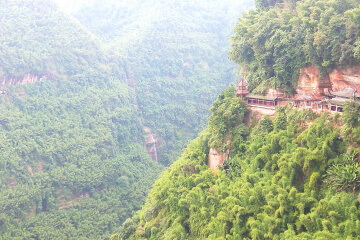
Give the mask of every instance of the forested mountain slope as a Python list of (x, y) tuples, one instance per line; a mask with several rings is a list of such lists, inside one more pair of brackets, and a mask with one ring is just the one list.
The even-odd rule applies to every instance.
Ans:
[[(291, 105), (279, 107), (273, 117), (262, 117), (258, 123), (249, 117), (244, 101), (235, 96), (235, 88), (229, 88), (220, 95), (213, 105), (208, 128), (189, 144), (180, 158), (166, 170), (155, 184), (143, 208), (123, 224), (119, 234), (114, 234), (112, 239), (332, 239), (358, 239), (360, 235), (360, 167), (359, 163), (360, 145), (360, 117), (358, 102), (348, 100), (342, 114), (325, 112), (317, 114), (311, 110), (294, 110)], [(300, 69), (309, 66), (314, 66), (321, 71), (319, 77), (339, 67), (347, 67), (359, 64), (357, 44), (359, 40), (358, 15), (358, 1), (307, 1), (285, 1), (257, 0), (257, 10), (251, 11), (239, 20), (232, 41), (231, 58), (240, 65), (249, 83), (249, 89), (263, 94), (270, 88), (280, 88), (292, 94), (299, 78)], [(220, 152), (230, 151), (230, 158), (218, 172), (212, 172), (208, 165), (210, 148), (215, 148)]]
[(236, 67), (227, 57), (229, 42), (229, 37), (232, 33), (232, 29), (240, 13), (254, 6), (251, 0), (228, 1), (230, 0), (216, 1), (205, 0), (197, 1), (149, 1), (119, 1), (107, 0), (105, 1), (91, 1), (81, 10), (75, 14), (76, 18), (87, 27), (96, 35), (108, 42), (111, 50), (121, 54), (125, 62), (124, 69), (126, 73), (128, 84), (134, 87), (141, 112), (146, 126), (150, 127), (158, 136), (159, 158), (162, 163), (166, 165), (175, 160), (180, 154), (180, 150), (185, 146), (187, 141), (195, 137), (197, 133), (205, 127), (208, 114), (208, 110), (218, 94), (231, 83), (235, 82)]
[[(248, 132), (243, 120), (247, 110), (244, 104), (234, 93), (234, 88), (230, 88), (220, 95), (214, 104), (208, 128), (189, 144), (182, 155), (160, 178), (155, 184), (145, 205), (135, 216), (125, 222), (119, 234), (115, 234), (112, 239), (335, 239), (357, 239), (360, 235), (360, 210), (359, 206), (360, 180), (360, 166), (358, 160), (359, 145), (360, 139), (360, 122), (358, 110), (359, 105), (348, 103), (342, 116), (326, 113), (318, 116), (310, 110), (292, 110), (286, 107), (280, 108), (275, 118), (264, 117)], [(213, 140), (223, 142), (224, 139), (232, 139), (231, 157), (220, 171), (214, 174), (207, 165), (209, 149), (213, 144)], [(348, 134), (349, 129), (357, 134)]]
[(100, 42), (75, 19), (65, 15), (57, 9), (57, 5), (51, 2), (37, 1), (29, 1), (13, 0), (13, 1), (1, 1), (1, 21), (0, 32), (1, 36), (0, 73), (0, 78), (10, 79), (8, 78), (22, 79), (25, 75), (29, 74), (41, 77), (50, 77), (64, 74), (70, 76), (92, 70), (101, 73), (105, 74), (109, 73), (110, 66), (115, 66), (119, 63), (119, 59), (114, 59), (102, 49)]
[(359, 17), (360, 11), (359, 2), (354, 0), (336, 1), (325, 0), (321, 1), (277, 1), (259, 0), (257, 10), (253, 10), (246, 14), (238, 23), (235, 30), (236, 34), (232, 38), (232, 49), (229, 56), (240, 65), (246, 75), (251, 90), (263, 93), (270, 87), (283, 89), (292, 94), (299, 78), (299, 69), (311, 65), (319, 69), (322, 76), (335, 68), (343, 68), (352, 66), (360, 63), (360, 22)]
[(227, 38), (231, 33), (231, 27), (241, 11), (251, 7), (253, 1), (181, 1), (121, 1), (114, 5), (114, 1), (61, 1), (65, 14), (52, 1), (34, 0), (2, 0), (0, 4), (0, 204), (0, 239), (104, 239), (142, 204), (148, 189), (162, 169), (161, 165), (153, 162), (146, 151), (144, 127), (149, 127), (158, 135), (159, 159), (165, 165), (170, 163), (179, 155), (180, 149), (204, 127), (210, 104), (218, 93), (234, 79), (235, 68), (227, 60)]
[[(97, 39), (74, 19), (58, 11), (55, 4), (38, 0), (8, 0), (0, 2), (0, 53), (1, 85), (0, 110), (0, 239), (95, 239), (104, 238), (142, 203), (148, 188), (162, 168), (149, 157), (144, 146), (143, 125), (136, 107), (136, 100), (133, 90), (123, 83), (124, 75), (121, 68), (115, 68), (121, 60), (115, 55), (109, 55), (102, 47)], [(29, 78), (38, 81), (24, 86), (19, 83), (27, 83)]]

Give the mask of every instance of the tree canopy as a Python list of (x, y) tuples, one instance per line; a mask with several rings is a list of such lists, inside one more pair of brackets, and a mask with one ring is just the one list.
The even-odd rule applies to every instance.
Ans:
[[(359, 206), (358, 196), (360, 192), (360, 167), (355, 158), (359, 152), (359, 145), (355, 146), (342, 136), (347, 127), (341, 125), (350, 123), (351, 107), (346, 108), (343, 119), (326, 113), (318, 116), (310, 110), (291, 110), (291, 108), (284, 107), (279, 110), (277, 115), (270, 118), (265, 116), (250, 130), (250, 134), (241, 134), (238, 141), (232, 144), (230, 161), (225, 162), (222, 170), (214, 174), (207, 165), (207, 161), (213, 130), (211, 125), (189, 144), (181, 156), (156, 182), (144, 207), (122, 225), (119, 235), (114, 235), (113, 239), (120, 237), (124, 239), (325, 239), (357, 239), (360, 233)], [(227, 96), (224, 92), (214, 104), (211, 122), (220, 117), (218, 109), (228, 105), (229, 100), (221, 96)], [(235, 126), (227, 125), (226, 133), (230, 133), (243, 124), (240, 120)], [(239, 102), (235, 104), (239, 107), (244, 103)], [(359, 127), (358, 123), (353, 127)]]
[(320, 69), (320, 73), (326, 73), (337, 67), (342, 68), (358, 64), (360, 60), (359, 49), (360, 33), (358, 13), (359, 13), (358, 2), (350, 0), (342, 1), (325, 0), (319, 1), (304, 0), (300, 1), (262, 1), (257, 1), (258, 8), (249, 12), (241, 18), (236, 26), (231, 45), (230, 58), (240, 65), (242, 70), (247, 76), (250, 89), (259, 92), (265, 92), (269, 87), (285, 89), (290, 94), (296, 86), (300, 69), (309, 65), (313, 65)]
[[(234, 80), (235, 65), (230, 63), (226, 56), (231, 28), (241, 10), (253, 6), (251, 1), (224, 1), (215, 3), (211, 1), (184, 1), (180, 4), (173, 1), (125, 1), (124, 6), (117, 1), (87, 1), (83, 8), (72, 14), (62, 12), (52, 1), (34, 0), (2, 0), (0, 4), (0, 82), (6, 82), (0, 89), (0, 239), (104, 239), (116, 230), (119, 225), (143, 204), (149, 188), (162, 169), (176, 159), (187, 142), (205, 127), (210, 105), (220, 91)], [(160, 164), (153, 162), (146, 151), (144, 126), (149, 127), (160, 138), (158, 148)], [(26, 77), (33, 78), (38, 82), (20, 85)]]

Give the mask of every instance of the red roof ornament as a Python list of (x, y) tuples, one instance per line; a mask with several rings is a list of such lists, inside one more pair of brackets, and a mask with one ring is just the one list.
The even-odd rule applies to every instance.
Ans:
[(245, 78), (242, 78), (237, 84), (236, 95), (239, 97), (243, 97), (247, 95), (248, 93), (249, 95), (249, 91), (247, 90), (248, 84)]

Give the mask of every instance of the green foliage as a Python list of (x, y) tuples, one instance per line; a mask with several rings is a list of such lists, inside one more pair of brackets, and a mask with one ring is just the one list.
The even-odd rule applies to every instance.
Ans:
[(160, 165), (151, 161), (144, 147), (143, 126), (140, 115), (136, 108), (136, 97), (132, 89), (122, 82), (125, 74), (120, 67), (113, 67), (121, 63), (118, 57), (108, 54), (101, 46), (96, 38), (75, 21), (61, 12), (51, 3), (36, 0), (26, 1), (0, 1), (0, 31), (2, 36), (0, 42), (0, 79), (6, 83), (19, 83), (27, 73), (42, 80), (31, 84), (0, 87), (6, 91), (0, 97), (0, 239), (97, 239), (106, 237), (142, 204), (148, 189), (162, 169)]
[(247, 111), (245, 104), (240, 98), (236, 97), (234, 87), (231, 87), (222, 92), (214, 103), (211, 109), (212, 115), (209, 120), (209, 130), (211, 134), (209, 140), (209, 147), (216, 148), (220, 149), (225, 142), (226, 144), (226, 140), (233, 140), (235, 134), (242, 137), (247, 135), (247, 130), (243, 124), (244, 116)]
[(269, 87), (276, 88), (281, 87), (290, 94), (296, 86), (300, 69), (309, 65), (313, 65), (320, 69), (320, 73), (326, 73), (337, 67), (346, 67), (359, 63), (359, 38), (360, 40), (358, 5), (357, 1), (335, 1), (331, 0), (317, 1), (308, 0), (296, 1), (287, 1), (287, 8), (280, 5), (272, 6), (276, 3), (281, 1), (272, 1), (263, 0), (257, 1), (259, 9), (251, 11), (240, 19), (235, 29), (235, 34), (232, 38), (232, 49), (230, 53), (230, 58), (240, 65), (243, 71), (248, 73), (248, 80), (250, 89), (261, 93)]
[[(5, 0), (0, 2), (0, 14), (2, 18), (0, 26), (1, 37), (0, 44), (0, 79), (14, 79), (19, 80), (28, 74), (42, 78), (49, 78), (65, 74), (69, 76), (82, 73), (90, 70), (105, 74), (111, 72), (111, 67), (121, 64), (120, 58), (106, 54), (96, 38), (73, 20), (58, 10), (55, 4), (50, 1), (46, 2), (38, 0)], [(124, 74), (120, 68), (120, 75)], [(78, 80), (83, 80), (79, 76)]]
[[(148, 1), (88, 1), (74, 17), (63, 13), (50, 1), (34, 0), (2, 0), (0, 4), (0, 80), (6, 93), (0, 96), (0, 239), (104, 239), (142, 204), (149, 187), (162, 169), (162, 165), (152, 162), (145, 150), (143, 126), (149, 126), (159, 137), (159, 158), (164, 165), (170, 164), (180, 153), (181, 148), (205, 126), (209, 107), (219, 92), (234, 81), (235, 66), (227, 59), (228, 37), (231, 33), (231, 28), (241, 9), (252, 7), (252, 1), (239, 2), (229, 1)], [(183, 236), (184, 228), (174, 221), (173, 228), (166, 237)], [(21, 86), (8, 86), (22, 82), (25, 76), (42, 81)], [(154, 234), (158, 231), (156, 227), (147, 230), (147, 234)]]
[(355, 146), (360, 144), (360, 116), (359, 111), (360, 107), (358, 103), (354, 101), (348, 102), (347, 101), (344, 107), (344, 113), (342, 117), (343, 120), (345, 124), (344, 123), (343, 130), (343, 135), (346, 140), (355, 145)]
[(283, 0), (255, 0), (255, 2), (256, 8), (261, 9), (267, 9), (276, 5), (276, 4), (280, 4), (286, 2), (296, 2), (296, 0), (285, 1)]
[[(0, 105), (0, 138), (1, 160), (0, 211), (5, 215), (0, 230), (0, 235), (5, 239), (19, 238), (60, 239), (98, 238), (110, 233), (135, 210), (141, 205), (148, 188), (162, 168), (150, 159), (143, 146), (143, 128), (140, 121), (136, 121), (139, 117), (134, 106), (134, 95), (123, 83), (106, 79), (103, 83), (98, 76), (93, 76), (98, 78), (98, 84), (78, 85), (63, 78), (51, 81), (46, 81), (24, 87), (14, 87), (9, 95), (2, 96), (1, 101), (8, 103)], [(26, 92), (26, 96), (18, 96), (21, 92)]]
[[(237, 128), (244, 125), (238, 121), (237, 108), (230, 92), (225, 91), (214, 103), (208, 128), (189, 144), (183, 155), (164, 173), (154, 186), (145, 205), (131, 220), (131, 228), (124, 225), (120, 230), (120, 236), (127, 239), (356, 239), (360, 234), (358, 164), (353, 158), (351, 162), (342, 163), (341, 159), (347, 154), (347, 150), (357, 147), (358, 127), (358, 106), (346, 105), (342, 120), (340, 114), (333, 117), (326, 113), (318, 116), (310, 110), (304, 111), (290, 110), (286, 107), (278, 109), (278, 113), (275, 119), (264, 116), (248, 135), (243, 131), (237, 132)], [(258, 9), (250, 12), (240, 20), (235, 30), (230, 56), (248, 74), (249, 88), (261, 93), (269, 87), (277, 88), (281, 87), (291, 94), (298, 79), (299, 69), (309, 65), (317, 66), (323, 74), (337, 67), (345, 67), (359, 63), (359, 32), (357, 14), (358, 3), (354, 1), (309, 1), (260, 1), (256, 1)], [(241, 139), (241, 141), (233, 141), (231, 158), (218, 173), (213, 173), (208, 169), (206, 158), (209, 152), (209, 147), (224, 148), (228, 139)]]
[[(131, 220), (131, 228), (124, 224), (119, 235), (125, 239), (198, 239), (356, 239), (359, 235), (359, 217), (360, 212), (358, 200), (359, 189), (358, 175), (356, 181), (347, 179), (347, 173), (331, 166), (343, 166), (347, 168), (355, 164), (358, 168), (358, 163), (353, 161), (354, 155), (346, 154), (346, 143), (339, 133), (339, 129), (333, 127), (334, 120), (330, 115), (324, 114), (320, 117), (305, 111), (280, 109), (275, 119), (276, 127), (272, 128), (272, 120), (266, 116), (252, 130), (250, 135), (240, 145), (232, 144), (232, 151), (243, 154), (233, 154), (226, 168), (216, 174), (211, 172), (204, 161), (208, 152), (211, 125), (184, 150), (184, 154), (167, 170), (155, 184), (145, 205)], [(224, 114), (219, 110), (222, 105), (230, 102), (225, 91), (214, 104), (213, 110), (220, 114)], [(334, 185), (338, 191), (326, 187), (329, 183)], [(345, 163), (341, 163), (345, 156), (352, 156)], [(210, 122), (217, 118), (214, 113)], [(324, 183), (324, 177), (330, 179)]]
[(327, 172), (327, 178), (326, 180), (327, 184), (339, 190), (350, 190), (354, 192), (360, 189), (360, 164), (355, 158), (358, 153), (354, 152), (350, 154), (344, 154), (341, 162), (332, 166)]
[(74, 15), (96, 35), (108, 42), (111, 51), (119, 52), (123, 57), (127, 81), (136, 88), (137, 100), (145, 126), (149, 127), (160, 137), (161, 141), (158, 151), (160, 161), (165, 165), (169, 165), (178, 157), (188, 141), (196, 137), (198, 133), (205, 128), (211, 105), (221, 91), (236, 81), (235, 77), (236, 67), (226, 56), (229, 49), (229, 37), (232, 33), (232, 27), (241, 12), (251, 8), (253, 4), (252, 0), (240, 1), (220, 1), (204, 0), (194, 1), (190, 0), (178, 1), (171, 0), (167, 1), (124, 1), (120, 4), (113, 0), (104, 1), (93, 1), (86, 5)]
[(286, 114), (281, 113), (280, 112), (275, 120), (274, 124), (274, 128), (277, 130), (285, 130), (287, 126), (287, 119)]
[(272, 131), (273, 131), (273, 123), (271, 119), (267, 116), (265, 116), (260, 120), (258, 125), (254, 130), (254, 131), (259, 133), (259, 135), (263, 134), (264, 135)]

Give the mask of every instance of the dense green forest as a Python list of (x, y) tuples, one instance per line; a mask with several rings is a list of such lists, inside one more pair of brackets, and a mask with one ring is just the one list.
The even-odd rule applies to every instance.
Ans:
[(96, 38), (73, 18), (66, 16), (58, 10), (55, 4), (33, 1), (0, 1), (0, 8), (2, 19), (0, 26), (2, 35), (0, 47), (1, 51), (1, 79), (15, 79), (15, 83), (28, 74), (41, 78), (39, 82), (27, 85), (3, 86), (5, 94), (0, 95), (0, 223), (0, 239), (95, 239), (104, 238), (136, 209), (142, 203), (148, 189), (163, 167), (151, 160), (144, 147), (143, 126), (136, 104), (136, 97), (132, 89), (123, 82), (124, 73), (121, 68), (114, 68), (121, 62), (120, 58), (107, 53)]
[[(133, 120), (139, 118), (134, 106), (131, 105), (132, 93), (121, 83), (108, 81), (103, 82), (98, 78), (100, 86), (79, 86), (68, 80), (62, 79), (30, 86), (13, 88), (11, 95), (2, 96), (0, 109), (1, 133), (1, 153), (0, 230), (2, 239), (26, 239), (30, 238), (47, 239), (62, 239), (97, 238), (109, 232), (141, 204), (148, 188), (162, 168), (151, 160), (143, 146), (141, 122)], [(65, 83), (73, 88), (58, 88)], [(67, 209), (79, 203), (76, 207)]]
[[(112, 239), (331, 239), (357, 239), (360, 235), (360, 210), (359, 206), (360, 180), (360, 166), (357, 160), (360, 140), (360, 121), (357, 104), (348, 102), (342, 115), (331, 115), (326, 112), (319, 116), (310, 110), (293, 110), (288, 107), (279, 108), (276, 115), (271, 118), (265, 116), (251, 129), (246, 127), (243, 120), (247, 111), (242, 101), (235, 96), (233, 87), (220, 95), (214, 104), (208, 128), (189, 144), (180, 158), (157, 180), (144, 207), (133, 217), (125, 222), (119, 234), (114, 234)], [(208, 154), (214, 140), (223, 142), (225, 136), (232, 141), (231, 159), (224, 163), (223, 169), (215, 174), (207, 166)]]
[(91, 71), (106, 75), (112, 70), (118, 70), (119, 77), (125, 74), (121, 68), (111, 68), (121, 63), (119, 58), (112, 58), (112, 56), (105, 52), (99, 41), (73, 18), (65, 15), (58, 10), (56, 5), (50, 1), (46, 2), (33, 0), (28, 1), (14, 0), (1, 1), (0, 13), (2, 17), (0, 28), (1, 39), (0, 50), (0, 78), (13, 78), (18, 79), (30, 74), (41, 77), (51, 77), (64, 75), (71, 76)]
[(236, 25), (236, 33), (232, 38), (232, 49), (229, 56), (241, 66), (243, 72), (247, 74), (250, 89), (259, 92), (264, 92), (269, 87), (275, 87), (282, 88), (291, 94), (296, 86), (300, 68), (311, 64), (319, 68), (323, 74), (337, 67), (351, 66), (360, 62), (360, 13), (359, 2), (355, 0), (334, 1), (330, 0), (314, 1), (310, 0), (302, 1), (280, 1), (258, 0), (257, 4), (258, 8), (247, 13)]
[(242, 11), (250, 9), (253, 5), (253, 0), (221, 1), (206, 0), (194, 1), (189, 0), (181, 1), (125, 1), (121, 2), (110, 0), (104, 1), (94, 1), (86, 5), (75, 14), (76, 18), (95, 34), (108, 43), (112, 51), (119, 52), (125, 61), (125, 69), (127, 80), (136, 90), (137, 100), (146, 126), (151, 127), (156, 134), (160, 137), (159, 156), (161, 162), (167, 165), (180, 156), (181, 151), (186, 145), (188, 140), (193, 139), (206, 125), (208, 110), (218, 94), (230, 84), (236, 81), (236, 66), (227, 57), (232, 29)]
[[(0, 239), (106, 239), (127, 218), (143, 204), (148, 190), (165, 165), (177, 158), (182, 147), (204, 127), (208, 116), (208, 109), (218, 93), (234, 79), (235, 65), (228, 64), (226, 55), (231, 27), (243, 9), (249, 8), (253, 5), (251, 1), (220, 1), (215, 4), (210, 1), (202, 1), (196, 4), (186, 0), (180, 5), (168, 2), (154, 1), (126, 1), (113, 5), (114, 1), (97, 1), (77, 2), (75, 11), (62, 12), (53, 1), (31, 0), (2, 0), (0, 4), (0, 84), (0, 135)], [(144, 126), (151, 127), (160, 138), (160, 164), (153, 162), (146, 151), (144, 140)], [(150, 15), (152, 24), (144, 24)]]
[[(264, 116), (259, 120), (245, 108), (245, 103), (235, 95), (235, 88), (229, 88), (220, 95), (213, 105), (207, 129), (201, 132), (187, 147), (180, 158), (171, 165), (155, 183), (143, 208), (127, 221), (111, 239), (306, 239), (358, 239), (360, 235), (360, 122), (359, 105), (355, 102), (346, 102), (343, 114), (331, 114), (325, 111), (321, 115), (309, 110), (295, 110), (290, 105), (277, 108), (276, 115)], [(249, 88), (255, 92), (263, 92), (270, 87), (279, 87), (291, 94), (298, 78), (299, 69), (311, 65), (318, 67), (322, 75), (338, 67), (347, 67), (359, 63), (358, 49), (359, 33), (359, 1), (288, 1), (256, 0), (257, 9), (251, 11), (240, 18), (232, 38), (230, 57), (238, 64), (249, 82)], [(208, 166), (209, 149), (214, 148), (219, 152), (227, 152), (229, 140), (232, 144), (230, 157), (217, 172), (212, 172)]]

